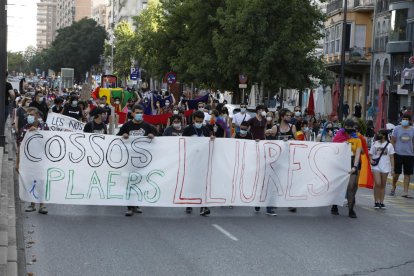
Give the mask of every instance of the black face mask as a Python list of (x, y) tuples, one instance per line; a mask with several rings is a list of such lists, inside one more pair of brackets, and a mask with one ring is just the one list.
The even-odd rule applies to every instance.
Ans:
[(350, 134), (355, 133), (355, 129), (345, 129), (346, 133)]

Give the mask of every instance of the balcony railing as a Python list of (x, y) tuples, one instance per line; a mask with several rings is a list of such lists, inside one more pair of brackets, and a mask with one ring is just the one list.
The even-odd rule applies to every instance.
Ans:
[[(347, 3), (347, 7), (348, 11), (369, 10), (373, 10), (374, 8), (375, 0), (348, 0)], [(338, 11), (338, 12), (342, 10), (344, 5), (344, 0), (334, 0), (327, 4), (327, 11), (326, 9), (327, 14), (334, 13), (332, 12)]]
[[(371, 47), (354, 47), (349, 49), (350, 50), (345, 52), (345, 62), (347, 63), (368, 64), (370, 63), (372, 51)], [(326, 64), (339, 64), (341, 60), (340, 55), (341, 54), (334, 54), (336, 55), (328, 54), (330, 55), (325, 55), (324, 57)]]

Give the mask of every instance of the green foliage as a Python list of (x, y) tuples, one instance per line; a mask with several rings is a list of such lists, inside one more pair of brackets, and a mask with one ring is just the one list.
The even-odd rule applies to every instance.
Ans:
[(272, 89), (280, 87), (301, 88), (312, 86), (311, 77), (325, 78), (323, 62), (313, 54), (322, 32), (324, 17), (319, 8), (310, 1), (300, 0), (279, 1), (269, 0), (162, 0), (150, 2), (148, 9), (135, 19), (137, 30), (136, 41), (138, 58), (142, 67), (152, 76), (161, 76), (170, 70), (176, 71), (181, 81), (214, 86), (218, 88), (232, 88), (238, 83), (237, 78), (239, 73), (246, 73), (252, 82), (264, 83), (267, 88)]
[(7, 52), (8, 66), (8, 71), (11, 72), (24, 72), (25, 68), (27, 65), (24, 60), (23, 53), (21, 52), (15, 52), (17, 53), (11, 52)]
[(135, 46), (135, 34), (128, 22), (122, 21), (115, 27), (115, 48), (116, 50), (114, 54), (114, 70), (116, 75), (121, 78), (126, 78), (130, 72), (130, 68), (132, 64), (131, 61), (134, 57), (135, 51), (136, 53)]
[(43, 70), (52, 69), (56, 71), (60, 71), (60, 68), (75, 68), (75, 76), (78, 80), (82, 79), (86, 72), (94, 65), (99, 64), (100, 57), (103, 53), (104, 47), (104, 42), (106, 38), (106, 33), (105, 29), (92, 19), (88, 19), (84, 18), (79, 21), (75, 22), (70, 26), (59, 30), (55, 40), (50, 48), (43, 51), (32, 58), (31, 63), (31, 68), (39, 68)]

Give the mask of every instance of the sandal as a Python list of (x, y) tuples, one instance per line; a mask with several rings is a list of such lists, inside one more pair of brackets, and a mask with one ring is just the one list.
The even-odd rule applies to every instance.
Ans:
[(412, 199), (414, 198), (410, 195), (407, 194), (405, 195), (400, 196), (408, 199)]

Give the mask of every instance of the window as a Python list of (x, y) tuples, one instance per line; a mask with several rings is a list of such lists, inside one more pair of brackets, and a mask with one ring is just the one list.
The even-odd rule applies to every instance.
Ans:
[(385, 59), (384, 63), (383, 72), (383, 80), (386, 80), (388, 75), (389, 75), (389, 64), (388, 59)]
[(325, 36), (324, 49), (324, 53), (325, 55), (329, 54), (329, 36), (330, 34), (329, 29), (326, 29), (325, 32)]
[(340, 52), (341, 34), (342, 34), (341, 29), (341, 24), (337, 24), (335, 27), (335, 32), (336, 36), (335, 41), (335, 52), (338, 53)]
[(407, 18), (408, 10), (406, 9), (402, 9), (398, 10), (393, 10), (391, 13), (391, 20), (389, 38), (390, 41), (401, 41), (406, 40), (406, 36)]
[(375, 66), (375, 82), (377, 86), (379, 86), (381, 81), (381, 69), (380, 62), (381, 61), (377, 60)]

